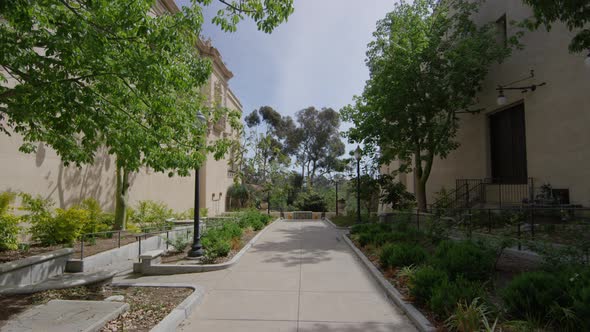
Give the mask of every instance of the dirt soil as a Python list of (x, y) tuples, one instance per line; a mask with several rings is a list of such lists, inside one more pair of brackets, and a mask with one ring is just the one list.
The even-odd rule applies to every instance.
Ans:
[[(220, 257), (216, 258), (213, 262), (209, 261), (203, 261), (202, 264), (220, 264), (228, 261), (232, 259), (250, 240), (255, 236), (261, 231), (245, 230), (239, 242), (234, 244), (232, 249), (229, 254), (225, 257)], [(171, 251), (162, 256), (162, 263), (169, 264), (175, 264), (185, 259), (187, 255), (186, 251), (176, 252), (178, 251)]]
[(52, 290), (34, 294), (20, 295), (0, 296), (0, 317), (0, 329), (8, 319), (36, 305), (44, 304), (53, 299), (74, 300), (103, 300), (112, 295), (123, 295), (126, 303), (130, 304), (130, 310), (123, 314), (118, 318), (108, 323), (101, 331), (148, 331), (156, 325), (188, 296), (192, 293), (192, 289), (184, 288), (138, 287), (116, 287), (107, 286), (103, 287), (80, 287), (58, 290)]

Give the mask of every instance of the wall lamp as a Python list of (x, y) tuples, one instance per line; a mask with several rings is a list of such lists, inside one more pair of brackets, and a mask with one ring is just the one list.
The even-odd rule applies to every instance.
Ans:
[(497, 104), (501, 106), (507, 104), (508, 100), (503, 91), (512, 90), (518, 90), (522, 92), (520, 93), (525, 93), (529, 91), (535, 91), (539, 87), (544, 86), (548, 83), (544, 82), (539, 84), (534, 84), (526, 86), (514, 86), (514, 85), (526, 80), (533, 79), (535, 76), (534, 70), (531, 70), (529, 76), (525, 78), (503, 85), (499, 85), (496, 89), (499, 93), (497, 100)]

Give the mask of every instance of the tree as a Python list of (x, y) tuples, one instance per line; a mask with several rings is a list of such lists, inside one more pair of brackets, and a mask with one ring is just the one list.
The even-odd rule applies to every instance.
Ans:
[(588, 1), (572, 0), (523, 0), (525, 4), (531, 6), (533, 10), (535, 19), (526, 21), (525, 24), (531, 29), (536, 29), (543, 25), (549, 31), (554, 23), (559, 21), (564, 23), (570, 31), (579, 30), (569, 45), (570, 52), (574, 53), (586, 51), (590, 51), (590, 29), (587, 25), (590, 21), (590, 5)]
[(496, 42), (494, 26), (488, 25), (478, 27), (471, 19), (479, 5), (462, 0), (450, 2), (429, 0), (417, 0), (410, 4), (401, 1), (383, 20), (378, 21), (373, 41), (369, 44), (366, 61), (370, 72), (363, 94), (355, 97), (355, 103), (344, 108), (342, 112), (345, 119), (353, 122), (355, 126), (348, 133), (349, 139), (364, 143), (366, 154), (379, 152), (381, 164), (397, 159), (402, 163), (399, 171), (406, 172), (412, 167), (416, 180), (416, 193), (419, 209), (426, 209), (426, 185), (435, 157), (445, 158), (449, 153), (458, 147), (455, 137), (459, 124), (457, 111), (469, 111), (491, 64), (503, 60), (509, 53), (509, 48)]
[(340, 117), (339, 113), (330, 108), (325, 108), (318, 110), (314, 107), (310, 107), (305, 109), (298, 111), (296, 115), (298, 126), (287, 138), (287, 143), (290, 148), (302, 170), (301, 176), (306, 178), (309, 188), (313, 187), (315, 177), (342, 167), (341, 163), (338, 158), (345, 153), (345, 146), (341, 139), (339, 130), (340, 122)]
[(380, 197), (381, 203), (385, 204), (389, 204), (393, 210), (405, 210), (411, 208), (415, 203), (415, 196), (411, 193), (408, 192), (406, 187), (402, 182), (397, 181), (390, 175), (386, 174), (382, 174), (378, 180), (381, 193)]
[[(216, 158), (222, 157), (229, 145), (226, 139), (207, 146), (205, 126), (195, 126), (195, 114), (202, 109), (209, 121), (219, 118), (224, 110), (204, 108), (198, 89), (210, 76), (210, 62), (198, 55), (194, 46), (203, 20), (199, 4), (208, 5), (212, 0), (194, 1), (192, 7), (185, 7), (178, 13), (154, 17), (149, 13), (153, 0), (123, 1), (45, 0), (41, 1), (9, 0), (0, 3), (0, 16), (7, 21), (0, 25), (0, 76), (0, 130), (8, 134), (15, 132), (23, 136), (24, 142), (19, 150), (30, 153), (35, 151), (36, 142), (44, 142), (56, 151), (64, 163), (80, 165), (93, 162), (98, 149), (105, 146), (109, 154), (116, 155), (117, 176), (116, 213), (118, 228), (123, 226), (129, 173), (146, 166), (156, 171), (185, 176), (203, 162), (207, 153), (213, 152)], [(269, 32), (292, 13), (292, 1), (266, 1), (264, 7), (258, 0), (245, 0), (238, 5), (231, 3), (215, 20), (224, 30), (233, 31), (241, 13), (254, 19), (262, 31)], [(236, 114), (230, 114), (230, 123), (237, 125)]]

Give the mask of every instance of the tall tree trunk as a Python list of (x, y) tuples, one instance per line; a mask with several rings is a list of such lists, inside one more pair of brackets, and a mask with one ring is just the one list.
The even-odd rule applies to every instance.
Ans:
[(124, 230), (126, 225), (126, 212), (128, 200), (128, 193), (129, 185), (128, 180), (129, 172), (123, 167), (117, 165), (116, 172), (116, 181), (115, 204), (115, 219), (114, 228), (117, 230)]
[(426, 190), (426, 181), (416, 177), (416, 197), (419, 211), (425, 211), (427, 207)]

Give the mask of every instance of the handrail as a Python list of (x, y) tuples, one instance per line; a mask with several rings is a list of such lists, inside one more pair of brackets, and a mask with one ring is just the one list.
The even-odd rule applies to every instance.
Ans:
[(440, 206), (440, 202), (446, 198), (447, 197), (450, 197), (455, 196), (455, 199), (452, 200), (454, 201), (446, 205), (448, 205), (453, 204), (456, 199), (456, 193), (459, 192), (457, 191), (468, 184), (463, 184), (463, 185), (452, 190), (447, 193), (446, 196), (439, 199), (435, 202), (432, 205), (432, 206), (440, 208), (448, 208), (448, 206)]

